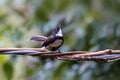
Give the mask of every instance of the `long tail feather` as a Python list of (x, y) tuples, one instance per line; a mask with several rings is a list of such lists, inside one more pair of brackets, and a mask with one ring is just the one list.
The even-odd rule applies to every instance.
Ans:
[(31, 40), (40, 41), (44, 41), (48, 38), (47, 37), (43, 36), (33, 36), (29, 39)]

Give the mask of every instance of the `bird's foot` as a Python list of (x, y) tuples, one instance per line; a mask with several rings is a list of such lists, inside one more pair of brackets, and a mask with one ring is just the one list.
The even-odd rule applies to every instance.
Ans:
[(63, 52), (58, 49), (58, 52), (61, 53)]
[(45, 48), (47, 47), (42, 47), (39, 49), (43, 52), (48, 52), (50, 51)]

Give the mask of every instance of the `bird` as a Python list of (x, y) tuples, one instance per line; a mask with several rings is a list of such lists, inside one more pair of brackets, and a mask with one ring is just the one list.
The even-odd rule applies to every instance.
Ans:
[(61, 20), (59, 24), (57, 26), (53, 31), (51, 35), (47, 37), (48, 36), (33, 36), (29, 39), (31, 40), (38, 41), (43, 41), (43, 45), (42, 43), (41, 47), (45, 47), (45, 49), (48, 45), (50, 47), (51, 51), (54, 51), (59, 50), (57, 51), (62, 52), (58, 49), (63, 45), (64, 41), (62, 30), (61, 28), (63, 25), (64, 20)]

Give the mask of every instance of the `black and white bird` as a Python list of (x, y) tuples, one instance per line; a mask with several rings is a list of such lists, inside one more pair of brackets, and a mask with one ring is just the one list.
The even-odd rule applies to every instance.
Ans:
[(59, 47), (62, 46), (62, 45), (64, 41), (63, 34), (62, 33), (61, 26), (63, 26), (62, 23), (58, 25), (57, 26), (54, 30), (51, 35), (47, 37), (45, 36), (35, 36), (31, 37), (30, 41), (31, 40), (39, 41), (43, 41), (43, 43), (41, 47), (45, 47), (49, 46), (53, 52), (54, 51), (59, 50)]

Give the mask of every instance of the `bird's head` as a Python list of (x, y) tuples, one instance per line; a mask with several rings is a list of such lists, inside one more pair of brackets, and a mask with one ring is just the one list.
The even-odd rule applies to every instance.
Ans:
[(62, 27), (65, 25), (65, 18), (62, 18), (58, 23), (52, 34), (52, 35), (57, 36), (63, 37), (61, 36), (63, 36), (61, 28)]

